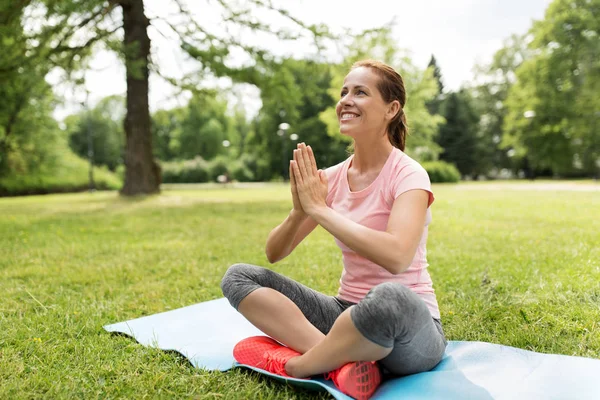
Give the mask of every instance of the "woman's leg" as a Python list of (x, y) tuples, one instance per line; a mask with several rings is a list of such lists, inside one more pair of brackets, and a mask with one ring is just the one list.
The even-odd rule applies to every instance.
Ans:
[[(435, 322), (425, 302), (416, 294), (406, 287), (398, 283), (385, 283), (373, 288), (371, 295), (364, 298), (364, 304), (352, 311), (352, 317), (361, 333), (372, 341), (381, 345), (394, 347), (388, 355), (379, 362), (386, 370), (395, 375), (400, 376), (428, 371), (436, 366), (442, 360), (447, 343), (440, 322)], [(379, 321), (379, 329), (375, 321)]]
[(353, 306), (342, 313), (335, 322), (332, 328), (325, 338), (301, 356), (289, 360), (285, 366), (286, 372), (292, 377), (303, 378), (318, 374), (332, 371), (349, 362), (356, 361), (375, 361), (383, 359), (392, 352), (392, 348), (381, 346), (364, 337), (354, 324), (351, 317)]
[(221, 286), (224, 295), (236, 309), (254, 325), (271, 337), (301, 353), (306, 352), (322, 340), (344, 308), (335, 298), (322, 294), (280, 274), (267, 269), (247, 264), (235, 264), (229, 268), (222, 281)]
[(446, 343), (442, 333), (436, 326), (426, 305), (417, 295), (402, 285), (395, 283), (384, 283), (372, 289), (363, 300), (343, 313), (338, 319), (327, 336), (318, 344), (301, 357), (291, 359), (286, 365), (286, 370), (291, 376), (304, 377), (333, 370), (350, 361), (379, 361), (389, 371), (399, 376), (428, 370), (434, 367), (443, 357)]

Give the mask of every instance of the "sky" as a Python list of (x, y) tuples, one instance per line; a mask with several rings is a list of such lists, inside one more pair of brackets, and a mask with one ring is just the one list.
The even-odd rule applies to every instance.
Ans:
[[(476, 64), (487, 63), (509, 35), (526, 33), (534, 20), (542, 19), (550, 0), (346, 0), (342, 1), (324, 0), (281, 0), (276, 2), (289, 10), (290, 14), (307, 23), (324, 23), (335, 32), (342, 32), (344, 28), (350, 28), (354, 32), (379, 27), (395, 20), (393, 35), (399, 47), (408, 50), (414, 63), (421, 68), (426, 68), (432, 54), (436, 57), (447, 90), (456, 90), (473, 79), (473, 68)], [(94, 57), (86, 74), (86, 87), (90, 94), (90, 102), (92, 106), (103, 97), (114, 94), (124, 94), (126, 89), (124, 67), (114, 54), (100, 50)], [(161, 29), (166, 38), (153, 28), (149, 31), (154, 51), (153, 57), (163, 74), (177, 77), (199, 64), (187, 62), (177, 51), (177, 42), (168, 39), (168, 29)], [(152, 77), (150, 83), (150, 103), (152, 111), (185, 104), (185, 98), (175, 96), (176, 91), (158, 77)], [(311, 52), (310, 45), (300, 42), (292, 44), (260, 37), (261, 43), (275, 54), (301, 57)], [(217, 11), (212, 12), (206, 1), (190, 0), (188, 4), (196, 19), (203, 26), (218, 32), (219, 28)], [(69, 100), (55, 111), (55, 117), (60, 120), (80, 107), (85, 96), (82, 90), (73, 91), (57, 85), (56, 92)], [(234, 101), (244, 105), (252, 115), (260, 108), (259, 91), (245, 85), (237, 91), (238, 97)], [(166, 0), (145, 0), (146, 14), (150, 17), (165, 16), (174, 11)], [(280, 21), (267, 14), (262, 20), (277, 25)], [(56, 76), (51, 76), (47, 79), (52, 83), (56, 82)], [(325, 54), (325, 57), (335, 58), (335, 54)]]

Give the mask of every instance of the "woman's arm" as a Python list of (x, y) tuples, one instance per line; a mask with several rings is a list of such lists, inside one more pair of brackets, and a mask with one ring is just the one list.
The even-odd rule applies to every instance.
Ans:
[(369, 228), (352, 221), (326, 206), (325, 198), (327, 194), (327, 177), (323, 172), (317, 170), (313, 153), (311, 148), (301, 144), (298, 149), (294, 151), (294, 161), (292, 161), (292, 168), (296, 183), (299, 199), (303, 209), (308, 215), (340, 241), (360, 255), (384, 268), (393, 274), (400, 274), (409, 267), (414, 257), (424, 229), (429, 198), (429, 192), (420, 189), (407, 191), (399, 196), (394, 202), (390, 215), (386, 231), (380, 231)]
[(290, 164), (290, 182), (293, 205), (293, 209), (283, 222), (272, 230), (267, 239), (265, 252), (270, 263), (274, 263), (288, 256), (303, 239), (314, 230), (317, 224), (312, 218), (308, 216), (304, 210), (298, 197), (297, 187)]
[(314, 219), (305, 214), (303, 215), (299, 214), (294, 208), (283, 222), (271, 231), (268, 237), (266, 247), (266, 255), (270, 263), (274, 263), (288, 256), (295, 248), (308, 234), (314, 230), (317, 225)]
[(312, 218), (335, 237), (357, 253), (393, 274), (399, 274), (405, 271), (410, 265), (414, 257), (423, 233), (429, 196), (425, 190), (411, 190), (399, 196), (394, 202), (386, 231), (378, 231), (364, 226), (350, 220), (328, 207), (319, 207), (311, 208), (307, 211)]

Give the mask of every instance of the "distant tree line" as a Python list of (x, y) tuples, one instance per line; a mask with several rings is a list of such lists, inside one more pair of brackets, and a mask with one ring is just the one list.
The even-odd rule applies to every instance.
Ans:
[[(154, 22), (145, 18), (142, 0), (75, 2), (38, 1), (1, 2), (0, 32), (3, 50), (0, 54), (0, 181), (18, 182), (23, 176), (58, 175), (65, 159), (73, 160), (73, 153), (122, 178), (122, 194), (154, 193), (161, 181), (213, 180), (217, 171), (240, 180), (262, 181), (286, 178), (288, 160), (297, 141), (311, 143), (321, 166), (333, 165), (347, 157), (348, 141), (339, 134), (334, 109), (344, 75), (354, 61), (365, 58), (380, 59), (395, 67), (404, 77), (408, 94), (407, 113), (410, 131), (407, 153), (432, 168), (452, 168), (464, 179), (490, 179), (516, 177), (600, 177), (600, 0), (554, 0), (549, 6), (543, 19), (534, 23), (526, 36), (509, 36), (488, 65), (477, 65), (474, 81), (455, 91), (444, 88), (443, 73), (433, 55), (427, 69), (417, 68), (393, 39), (390, 27), (366, 31), (342, 42), (321, 26), (306, 26), (283, 10), (268, 7), (302, 32), (314, 37), (317, 48), (321, 40), (337, 40), (341, 43), (343, 60), (337, 64), (308, 59), (278, 58), (260, 48), (247, 46), (231, 37), (217, 37), (191, 21), (186, 29), (169, 26), (180, 39), (180, 47), (201, 66), (195, 79), (193, 74), (171, 83), (192, 94), (190, 100), (182, 106), (149, 113), (147, 86), (149, 70), (155, 71), (148, 54), (147, 27)], [(66, 79), (79, 84), (88, 59), (98, 47), (115, 50), (123, 57), (127, 70), (128, 95), (108, 97), (59, 123), (52, 118), (53, 109), (61, 102), (44, 78), (55, 69), (64, 71)], [(259, 88), (262, 107), (257, 115), (248, 115), (242, 104), (227, 104), (238, 83), (249, 83)], [(233, 9), (224, 8), (225, 22), (249, 30), (269, 30), (266, 26)], [(245, 50), (254, 63), (234, 69), (224, 61), (235, 47)], [(227, 92), (202, 87), (201, 80), (228, 76), (233, 84)], [(183, 5), (174, 0), (182, 17), (190, 21), (190, 15)], [(289, 30), (273, 33), (284, 40), (295, 37)], [(31, 30), (31, 21), (48, 21)], [(257, 1), (247, 7), (264, 7), (265, 3)]]

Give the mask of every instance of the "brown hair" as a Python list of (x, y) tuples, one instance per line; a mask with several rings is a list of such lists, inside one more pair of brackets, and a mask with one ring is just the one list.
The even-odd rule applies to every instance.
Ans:
[(387, 129), (388, 138), (393, 146), (398, 148), (404, 152), (406, 142), (406, 138), (408, 134), (408, 127), (404, 111), (404, 107), (406, 103), (406, 92), (403, 80), (400, 74), (391, 67), (383, 62), (372, 60), (364, 60), (356, 62), (352, 65), (351, 70), (362, 67), (371, 68), (379, 77), (378, 89), (386, 103), (390, 103), (395, 100), (399, 101), (401, 108), (390, 122)]

